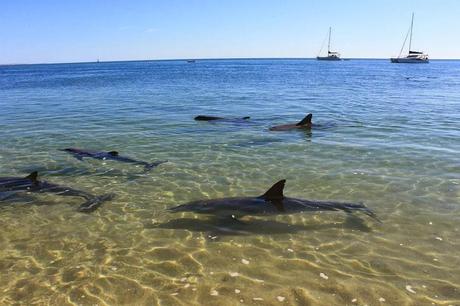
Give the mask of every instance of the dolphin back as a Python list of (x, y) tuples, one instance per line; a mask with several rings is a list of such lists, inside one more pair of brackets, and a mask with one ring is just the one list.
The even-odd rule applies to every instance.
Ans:
[(222, 120), (249, 120), (250, 118), (250, 116), (246, 116), (238, 118), (226, 118), (213, 116), (203, 115), (199, 115), (195, 117), (194, 120), (199, 121), (205, 121)]
[(194, 120), (199, 121), (209, 121), (223, 119), (222, 117), (211, 116), (205, 115), (199, 115), (195, 117)]
[(100, 196), (96, 196), (92, 197), (85, 202), (79, 206), (77, 210), (80, 212), (89, 213), (94, 211), (103, 203), (107, 201), (111, 200), (116, 196), (112, 193), (108, 193), (110, 194), (105, 194)]

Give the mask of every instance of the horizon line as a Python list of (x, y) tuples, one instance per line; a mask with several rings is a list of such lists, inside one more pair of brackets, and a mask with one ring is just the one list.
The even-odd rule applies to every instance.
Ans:
[[(185, 61), (192, 60), (199, 61), (222, 60), (316, 60), (316, 57), (230, 57), (226, 58), (226, 57), (221, 58), (219, 57), (214, 58), (166, 58), (154, 59), (112, 60), (108, 60), (106, 61), (97, 59), (96, 61), (82, 61), (60, 62), (49, 62), (27, 63), (10, 63), (0, 64), (0, 66), (9, 66), (32, 65), (48, 65), (71, 64), (79, 64), (102, 63), (132, 62), (143, 62), (166, 61)], [(358, 57), (350, 57), (341, 59), (345, 61), (350, 60), (390, 60), (390, 57), (386, 58)], [(456, 61), (460, 60), (460, 58), (430, 58), (430, 61)]]

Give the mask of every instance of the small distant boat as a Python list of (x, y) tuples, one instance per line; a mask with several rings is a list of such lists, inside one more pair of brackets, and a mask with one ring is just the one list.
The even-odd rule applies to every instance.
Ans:
[[(413, 51), (411, 50), (412, 38), (413, 29), (414, 13), (412, 13), (412, 17), (410, 29), (408, 33), (407, 33), (399, 54), (397, 58), (391, 58), (391, 62), (394, 63), (428, 63), (429, 61), (428, 55), (423, 52), (419, 51)], [(401, 57), (401, 55), (405, 46), (406, 41), (409, 34), (410, 34), (408, 55)]]
[[(335, 61), (339, 61), (341, 60), (339, 52), (332, 51), (330, 50), (331, 34), (331, 27), (329, 27), (329, 32), (328, 45), (328, 49), (327, 56), (317, 56), (317, 60)], [(319, 53), (321, 53), (323, 47), (321, 47), (321, 49)], [(324, 43), (323, 44), (324, 46)]]
[(193, 59), (189, 59), (188, 61), (187, 59), (187, 63), (194, 63), (197, 61)]

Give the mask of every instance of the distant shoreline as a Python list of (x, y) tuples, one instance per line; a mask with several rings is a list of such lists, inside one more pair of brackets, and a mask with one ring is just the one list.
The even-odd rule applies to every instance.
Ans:
[[(312, 58), (194, 58), (172, 59), (155, 59), (133, 60), (120, 60), (98, 61), (69, 62), (55, 62), (33, 63), (20, 63), (4, 64), (0, 64), (0, 67), (9, 66), (14, 66), (37, 65), (46, 65), (79, 64), (85, 64), (108, 63), (136, 62), (159, 62), (182, 61), (187, 61), (192, 59), (196, 61), (225, 61), (248, 60), (316, 60), (316, 56)], [(389, 62), (390, 57), (386, 58), (343, 58), (344, 61), (351, 60), (360, 60), (358, 61), (367, 60), (388, 60)], [(460, 59), (430, 59), (430, 61), (459, 61)]]

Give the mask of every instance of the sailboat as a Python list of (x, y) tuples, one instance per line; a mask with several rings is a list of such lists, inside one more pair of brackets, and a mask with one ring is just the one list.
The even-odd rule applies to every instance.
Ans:
[[(335, 52), (330, 50), (331, 34), (331, 27), (329, 27), (329, 31), (328, 46), (328, 51), (327, 56), (317, 56), (317, 60), (338, 61), (340, 61), (341, 60), (339, 52)], [(319, 53), (321, 53), (322, 49), (322, 47), (320, 51)], [(324, 43), (323, 44), (324, 46)]]
[[(428, 54), (426, 54), (420, 51), (413, 51), (411, 50), (412, 38), (413, 29), (414, 13), (412, 13), (412, 17), (410, 29), (408, 33), (406, 36), (400, 51), (399, 55), (395, 58), (391, 58), (391, 62), (394, 63), (428, 63), (429, 61)], [(409, 34), (410, 34), (408, 54), (406, 56), (402, 57), (401, 56), (403, 50)]]

